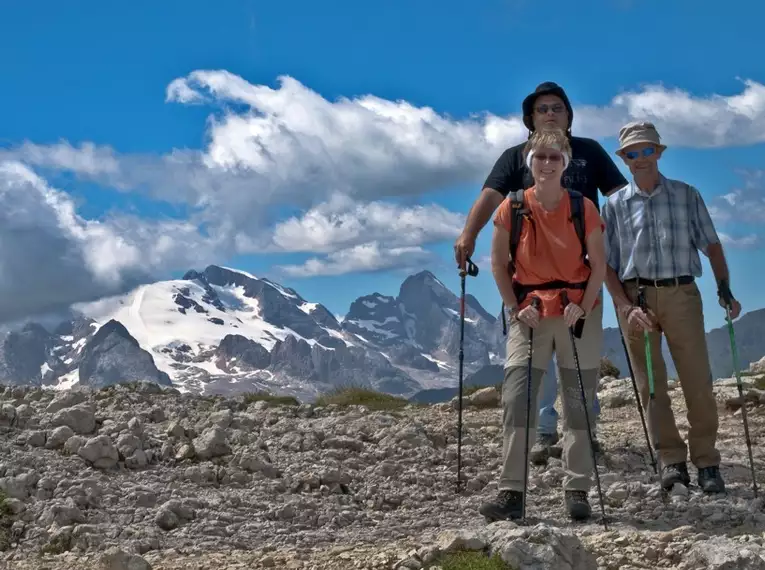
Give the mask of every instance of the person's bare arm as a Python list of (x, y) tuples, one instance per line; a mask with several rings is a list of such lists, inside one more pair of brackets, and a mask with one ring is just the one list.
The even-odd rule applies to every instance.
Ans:
[(599, 227), (592, 230), (586, 240), (586, 245), (591, 272), (582, 302), (581, 307), (587, 315), (591, 311), (598, 296), (606, 275), (606, 257), (603, 233)]
[(494, 212), (504, 200), (504, 196), (498, 191), (486, 186), (481, 192), (468, 213), (467, 219), (464, 227), (454, 246), (455, 254), (455, 259), (460, 268), (464, 268), (467, 257), (471, 256), (475, 249), (475, 243), (478, 235), (488, 222)]
[(507, 308), (511, 309), (517, 307), (518, 302), (513, 290), (512, 281), (512, 277), (508, 271), (509, 251), (509, 233), (505, 228), (495, 225), (494, 228), (491, 251), (491, 258), (492, 272), (500, 295)]
[(488, 222), (491, 216), (504, 199), (504, 196), (496, 190), (486, 187), (482, 191), (474, 203), (468, 215), (463, 233), (468, 235), (475, 239)]
[(627, 295), (616, 271), (610, 266), (606, 265), (605, 278), (605, 285), (616, 306), (616, 309), (626, 313), (627, 310), (633, 306), (632, 302)]
[(717, 242), (709, 245), (704, 252), (709, 259), (716, 282), (719, 283), (725, 279), (730, 287), (730, 277), (727, 263), (721, 242)]

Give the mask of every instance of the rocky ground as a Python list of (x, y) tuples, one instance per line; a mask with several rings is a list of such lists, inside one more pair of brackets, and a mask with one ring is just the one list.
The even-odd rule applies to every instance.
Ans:
[[(603, 527), (596, 488), (592, 488), (593, 521), (573, 524), (565, 517), (560, 486), (563, 473), (559, 459), (551, 459), (546, 467), (531, 467), (527, 525), (502, 522), (487, 525), (477, 511), (479, 504), (494, 495), (501, 454), (501, 415), (493, 388), (474, 394), (464, 413), (463, 468), (466, 491), (456, 496), (456, 410), (449, 404), (376, 411), (361, 407), (286, 406), (244, 399), (201, 398), (149, 384), (60, 393), (27, 388), (6, 388), (0, 395), (0, 490), (5, 496), (0, 514), (0, 569), (49, 570), (107, 568), (111, 570), (165, 570), (271, 568), (357, 569), (434, 567), (441, 553), (460, 548), (494, 551), (521, 570), (566, 570), (658, 568), (765, 569), (765, 510), (752, 491), (740, 412), (734, 381), (721, 381), (715, 386), (721, 413), (720, 445), (728, 493), (718, 497), (703, 496), (695, 486), (662, 497), (652, 471), (629, 381), (604, 378), (601, 391), (603, 410), (599, 434), (605, 450), (599, 466), (607, 504), (608, 530)], [(747, 406), (760, 485), (765, 485), (765, 395), (752, 388)], [(683, 433), (688, 428), (680, 389), (673, 392), (677, 419)]]

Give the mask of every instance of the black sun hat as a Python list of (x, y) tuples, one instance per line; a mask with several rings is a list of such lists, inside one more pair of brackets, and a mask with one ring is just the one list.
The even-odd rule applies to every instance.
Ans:
[(570, 130), (573, 119), (573, 110), (569, 100), (564, 90), (557, 83), (548, 81), (538, 85), (533, 93), (529, 94), (523, 101), (522, 105), (523, 119), (524, 125), (532, 132), (534, 131), (533, 120), (532, 120), (534, 104), (537, 98), (543, 95), (554, 95), (559, 97), (563, 102), (568, 112), (569, 117), (568, 126)]

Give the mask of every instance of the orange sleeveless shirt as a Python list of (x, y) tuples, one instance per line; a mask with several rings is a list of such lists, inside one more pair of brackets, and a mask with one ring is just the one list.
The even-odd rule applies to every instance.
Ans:
[[(590, 268), (583, 263), (581, 245), (571, 218), (571, 200), (567, 191), (554, 211), (546, 211), (535, 196), (534, 186), (524, 191), (524, 200), (532, 220), (525, 218), (517, 249), (513, 279), (524, 285), (536, 284), (559, 280), (570, 283), (584, 282), (589, 278)], [(540, 310), (542, 317), (563, 315), (559, 289), (535, 291), (529, 294), (519, 308), (524, 308), (530, 304), (532, 295), (538, 296), (541, 302)], [(589, 237), (592, 231), (599, 226), (604, 229), (604, 223), (592, 201), (584, 197), (585, 238)], [(509, 196), (502, 202), (495, 216), (494, 223), (512, 233), (511, 200)], [(580, 304), (584, 295), (584, 289), (566, 289), (570, 302)]]

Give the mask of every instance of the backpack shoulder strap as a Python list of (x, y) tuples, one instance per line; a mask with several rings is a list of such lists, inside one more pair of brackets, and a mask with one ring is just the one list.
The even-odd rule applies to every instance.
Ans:
[(511, 204), (512, 226), (510, 236), (510, 247), (511, 265), (515, 267), (516, 253), (523, 227), (524, 217), (529, 211), (524, 200), (524, 196), (525, 190), (521, 189), (510, 193)]
[(568, 190), (571, 201), (571, 220), (574, 225), (577, 235), (579, 239), (582, 251), (582, 257), (587, 264), (586, 256), (587, 252), (585, 234), (584, 203), (584, 197), (580, 192), (570, 189)]

